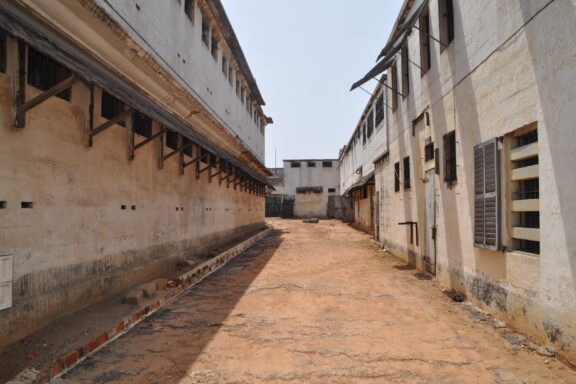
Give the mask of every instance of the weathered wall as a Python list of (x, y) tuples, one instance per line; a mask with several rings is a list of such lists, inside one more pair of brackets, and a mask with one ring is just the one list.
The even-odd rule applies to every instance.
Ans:
[(359, 229), (368, 233), (374, 234), (374, 221), (373, 217), (374, 211), (373, 203), (374, 197), (374, 186), (368, 186), (369, 192), (367, 198), (362, 198), (362, 194), (361, 191), (355, 191), (352, 193), (354, 216), (354, 226)]
[[(161, 171), (157, 167), (159, 141), (137, 150), (135, 161), (128, 162), (128, 129), (117, 125), (95, 137), (93, 148), (84, 147), (88, 105), (88, 88), (79, 82), (73, 86), (71, 103), (53, 97), (27, 113), (26, 128), (12, 129), (12, 78), (0, 73), (0, 200), (7, 201), (6, 209), (0, 209), (0, 253), (14, 254), (13, 308), (0, 311), (0, 345), (13, 341), (57, 317), (114, 295), (126, 288), (172, 268), (176, 259), (206, 256), (208, 252), (263, 226), (264, 199), (218, 182), (217, 177), (209, 184), (206, 171), (198, 181), (190, 168), (183, 177), (178, 175), (177, 155), (166, 161)], [(101, 117), (98, 89), (95, 106), (96, 125), (106, 121)], [(19, 208), (22, 201), (34, 202), (32, 210)], [(27, 97), (33, 97), (37, 91), (27, 86)]]
[[(423, 162), (424, 137), (431, 136), (440, 151), (443, 165), (442, 137), (447, 132), (456, 130), (458, 182), (452, 187), (443, 182), (443, 171), (436, 177), (437, 231), (437, 278), (444, 285), (464, 291), (472, 301), (509, 321), (513, 325), (576, 362), (576, 240), (570, 234), (576, 233), (576, 201), (573, 197), (574, 179), (564, 176), (572, 174), (571, 161), (576, 153), (576, 142), (573, 137), (576, 114), (572, 101), (576, 98), (576, 68), (573, 63), (576, 49), (571, 37), (576, 34), (576, 2), (558, 0), (553, 2), (541, 1), (475, 2), (455, 1), (455, 40), (442, 52), (438, 44), (432, 43), (432, 67), (422, 78), (417, 66), (410, 66), (410, 93), (406, 99), (399, 99), (398, 112), (389, 114), (390, 155), (377, 166), (376, 185), (381, 194), (381, 245), (410, 259), (421, 268), (425, 243), (422, 225), (424, 217), (424, 171), (434, 166)], [(473, 147), (489, 139), (505, 135), (534, 122), (538, 125), (540, 192), (540, 256), (512, 251), (498, 252), (475, 248), (473, 242), (474, 187), (473, 183), (474, 167)], [(510, 250), (510, 192), (506, 167), (509, 154), (502, 148), (502, 210), (503, 244)], [(401, 160), (410, 155), (412, 164), (412, 189), (394, 192), (394, 163)], [(420, 223), (420, 245), (409, 244), (409, 228), (395, 223), (411, 220)], [(411, 133), (412, 121), (425, 110), (429, 112), (430, 126), (418, 125), (414, 138)], [(410, 59), (419, 63), (418, 32), (409, 37)], [(436, 3), (431, 2), (432, 35), (438, 35), (438, 11)]]
[[(388, 113), (388, 108), (384, 105), (384, 120), (379, 124), (375, 126), (374, 133), (363, 144), (362, 135), (362, 128), (364, 123), (368, 117), (366, 115), (373, 111), (375, 99), (372, 98), (366, 108), (349, 142), (341, 155), (339, 160), (340, 182), (341, 193), (345, 193), (364, 176), (368, 175), (374, 171), (374, 161), (387, 150), (388, 142), (388, 133), (386, 127), (386, 117)], [(378, 87), (374, 94), (380, 94), (382, 87)], [(362, 173), (357, 172), (360, 167), (362, 168)], [(386, 103), (386, 94), (384, 98)]]
[[(136, 3), (132, 1), (116, 0), (96, 0), (97, 4), (107, 11), (111, 17), (123, 27), (132, 38), (136, 41), (166, 69), (174, 73), (174, 77), (179, 79), (182, 85), (207, 107), (214, 116), (229, 130), (240, 137), (243, 143), (247, 145), (262, 162), (264, 161), (264, 131), (259, 129), (236, 92), (236, 77), (234, 77), (231, 85), (222, 72), (222, 57), (224, 53), (229, 61), (233, 59), (230, 48), (225, 45), (221, 32), (217, 32), (219, 47), (216, 59), (212, 55), (210, 49), (202, 41), (202, 11), (200, 5), (195, 2), (194, 20), (192, 22), (184, 11), (184, 1), (170, 1), (140, 0)], [(238, 65), (231, 61), (237, 75), (239, 69)], [(210, 22), (211, 29), (215, 27), (215, 23)]]

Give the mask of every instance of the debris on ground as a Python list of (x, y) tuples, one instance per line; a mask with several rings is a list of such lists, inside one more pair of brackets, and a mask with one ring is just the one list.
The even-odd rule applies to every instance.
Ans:
[(305, 223), (312, 223), (314, 224), (319, 223), (319, 219), (317, 218), (312, 218), (310, 219), (306, 219), (302, 221)]
[(458, 292), (453, 289), (443, 289), (442, 292), (449, 297), (455, 302), (461, 303), (465, 301), (465, 296), (461, 293)]
[(526, 337), (520, 334), (516, 333), (508, 333), (503, 336), (508, 342), (514, 346), (521, 346), (525, 343), (526, 339)]
[(525, 344), (527, 348), (543, 356), (549, 357), (553, 357), (555, 356), (555, 352), (551, 349), (547, 347), (541, 346), (531, 342), (528, 342)]

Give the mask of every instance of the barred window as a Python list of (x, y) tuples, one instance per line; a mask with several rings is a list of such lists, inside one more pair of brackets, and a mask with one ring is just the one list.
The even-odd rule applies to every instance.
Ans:
[(444, 136), (444, 181), (448, 183), (453, 183), (457, 181), (457, 175), (456, 152), (456, 138), (455, 131), (452, 131)]

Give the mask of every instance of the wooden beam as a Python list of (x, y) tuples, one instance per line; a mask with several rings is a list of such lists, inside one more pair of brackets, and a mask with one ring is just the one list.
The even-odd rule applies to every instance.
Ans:
[(28, 101), (18, 107), (16, 113), (16, 121), (28, 111), (42, 103), (47, 100), (51, 97), (60, 93), (65, 90), (69, 88), (77, 81), (77, 77), (73, 74), (71, 76), (57, 84)]
[(94, 85), (92, 84), (91, 83), (90, 88), (89, 112), (86, 130), (86, 143), (85, 141), (86, 146), (90, 147), (92, 144), (92, 138), (90, 134), (90, 133), (93, 129), (94, 121)]
[(23, 40), (18, 40), (18, 55), (17, 82), (15, 100), (15, 118), (13, 124), (13, 128), (23, 128), (25, 125), (25, 115), (18, 115), (18, 111), (25, 102), (26, 96), (26, 91), (25, 93), (26, 85), (26, 44)]
[(96, 128), (92, 130), (89, 134), (91, 138), (104, 131), (114, 125), (120, 122), (125, 122), (127, 118), (131, 116), (131, 115), (134, 111), (130, 108), (129, 109), (115, 116), (111, 119)]
[(135, 145), (134, 150), (136, 150), (140, 148), (153, 141), (161, 136), (165, 133), (165, 128), (162, 127), (160, 131), (154, 134), (148, 138), (141, 142)]

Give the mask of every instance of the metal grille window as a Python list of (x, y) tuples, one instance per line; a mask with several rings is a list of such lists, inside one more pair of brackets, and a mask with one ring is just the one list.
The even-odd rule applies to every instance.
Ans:
[(394, 190), (395, 192), (399, 192), (400, 190), (400, 162), (396, 162), (394, 166)]
[(401, 60), (402, 82), (402, 93), (404, 98), (408, 97), (409, 91), (409, 66), (408, 45), (406, 41), (401, 49)]
[(516, 250), (533, 254), (540, 254), (540, 214), (539, 209), (540, 205), (539, 198), (539, 168), (538, 133), (536, 128), (513, 136), (510, 140), (511, 145), (510, 158), (512, 201), (511, 207), (512, 233), (511, 247)]
[(500, 172), (498, 143), (498, 139), (493, 139), (474, 147), (474, 242), (475, 246), (495, 250), (500, 249)]
[(419, 26), (420, 34), (419, 32), (420, 44), (420, 63), (422, 77), (430, 68), (431, 66), (431, 58), (430, 33), (430, 26), (429, 11), (425, 9), (422, 13), (419, 19)]
[[(108, 93), (102, 89), (101, 104), (101, 116), (107, 119), (111, 119), (123, 112), (124, 112), (125, 108), (125, 104), (121, 101)], [(125, 122), (118, 122), (119, 125), (125, 126)]]
[(316, 162), (312, 161), (308, 161), (310, 162), (307, 162), (307, 167), (311, 168), (312, 167), (316, 167)]
[(369, 139), (374, 131), (374, 115), (373, 111), (371, 111), (368, 116), (366, 121), (367, 125), (367, 136)]
[(392, 105), (392, 110), (396, 112), (398, 105), (398, 88), (397, 73), (397, 69), (396, 62), (394, 62), (391, 67), (390, 69), (391, 73), (391, 77)]
[(456, 151), (456, 138), (455, 131), (452, 131), (444, 136), (444, 181), (450, 184), (457, 181), (457, 174)]
[(365, 121), (362, 126), (363, 135), (363, 139), (362, 143), (365, 144), (367, 139), (367, 134), (366, 136), (367, 130), (367, 125)]
[(1, 30), (0, 31), (0, 72), (5, 73), (6, 71), (7, 49), (7, 35), (5, 31)]
[(376, 120), (375, 123), (377, 127), (384, 119), (384, 95), (382, 92), (379, 97), (377, 99), (375, 107), (375, 118)]
[(440, 39), (445, 46), (450, 44), (454, 38), (454, 17), (453, 0), (439, 0), (440, 34)]
[(409, 190), (411, 188), (410, 169), (410, 157), (406, 157), (403, 159), (404, 187), (405, 190)]
[[(71, 71), (48, 57), (29, 47), (28, 52), (28, 84), (45, 91), (47, 90), (71, 76)], [(55, 96), (65, 100), (70, 101), (71, 95), (71, 88), (68, 88)]]
[(291, 168), (300, 168), (300, 162), (293, 161), (292, 163), (291, 161)]
[(139, 135), (146, 137), (152, 136), (152, 120), (148, 117), (138, 112), (134, 112), (132, 116), (132, 124), (134, 132)]
[(325, 167), (332, 167), (333, 165), (334, 164), (330, 161), (323, 161), (322, 166)]

